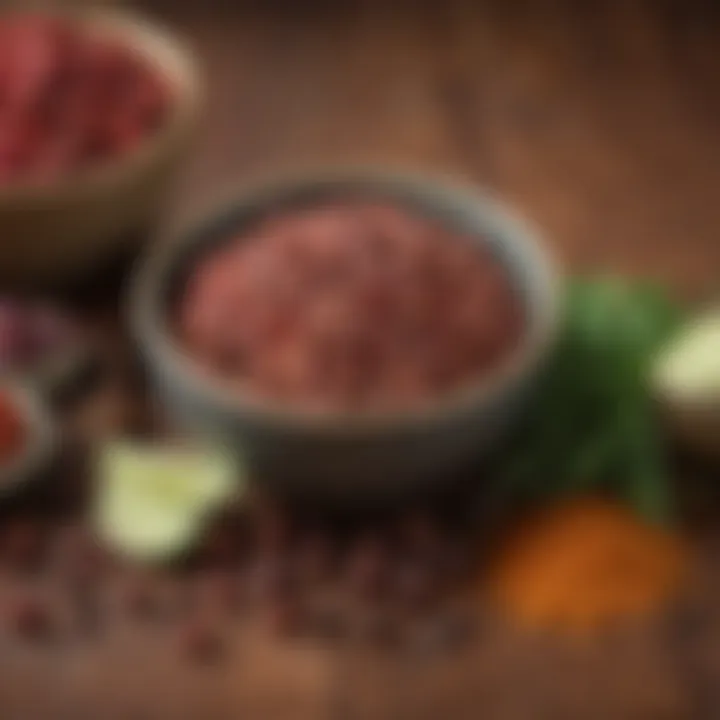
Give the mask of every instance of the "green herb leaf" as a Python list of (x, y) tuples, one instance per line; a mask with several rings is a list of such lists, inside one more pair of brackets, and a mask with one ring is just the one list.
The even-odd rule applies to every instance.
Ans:
[(670, 488), (647, 387), (653, 356), (679, 324), (681, 315), (678, 307), (661, 287), (644, 281), (636, 282), (614, 277), (576, 279), (570, 283), (565, 306), (565, 324), (554, 355), (543, 378), (539, 394), (503, 472), (509, 491), (523, 498), (549, 498), (580, 490), (613, 491), (651, 520), (663, 520), (671, 515)]

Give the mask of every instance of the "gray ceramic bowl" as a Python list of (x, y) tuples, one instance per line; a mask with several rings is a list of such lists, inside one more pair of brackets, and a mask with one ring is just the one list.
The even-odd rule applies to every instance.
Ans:
[[(203, 434), (241, 449), (254, 477), (263, 483), (287, 489), (356, 498), (361, 494), (384, 494), (439, 481), (487, 453), (519, 415), (540, 367), (554, 340), (558, 316), (559, 281), (552, 262), (532, 232), (508, 212), (472, 187), (461, 187), (442, 180), (368, 170), (322, 172), (245, 189), (158, 244), (141, 265), (131, 287), (131, 325), (167, 415), (183, 429)], [(262, 404), (227, 389), (220, 380), (209, 379), (176, 344), (168, 327), (168, 307), (198, 256), (261, 216), (282, 209), (347, 195), (389, 199), (436, 218), (449, 226), (474, 234), (488, 242), (508, 271), (525, 304), (528, 325), (521, 347), (493, 377), (486, 377), (455, 394), (441, 398), (412, 413), (315, 415), (275, 404)]]

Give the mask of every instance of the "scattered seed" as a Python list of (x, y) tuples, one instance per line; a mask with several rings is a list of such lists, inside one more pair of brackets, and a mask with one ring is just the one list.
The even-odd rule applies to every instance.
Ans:
[(216, 571), (201, 577), (199, 586), (200, 606), (213, 613), (218, 612), (224, 615), (230, 615), (236, 613), (239, 609), (241, 597), (239, 578), (231, 571)]
[(205, 663), (215, 661), (220, 657), (224, 649), (220, 635), (207, 623), (195, 621), (182, 628), (179, 639), (179, 647), (182, 655), (193, 662)]
[(438, 589), (436, 585), (436, 579), (429, 563), (422, 559), (409, 559), (399, 564), (394, 573), (393, 583), (395, 594), (404, 606), (415, 609), (425, 607), (433, 601), (438, 595)]
[(139, 619), (156, 619), (161, 613), (162, 609), (162, 605), (156, 591), (151, 579), (143, 576), (136, 576), (129, 580), (123, 589), (123, 605), (130, 616)]
[(472, 622), (468, 616), (456, 613), (446, 613), (424, 622), (413, 636), (412, 648), (420, 653), (435, 654), (451, 652), (458, 650), (471, 639), (473, 630)]
[(0, 554), (8, 567), (14, 570), (28, 571), (37, 569), (44, 559), (46, 540), (44, 531), (36, 521), (20, 519), (12, 521), (3, 528), (0, 538)]
[(254, 530), (257, 544), (261, 553), (277, 553), (286, 549), (290, 541), (291, 531), (291, 523), (286, 511), (282, 507), (268, 499), (260, 499), (257, 503)]
[(297, 636), (304, 628), (304, 612), (301, 604), (296, 598), (287, 597), (277, 600), (269, 607), (269, 623), (271, 631), (276, 635), (282, 637)]
[(333, 567), (333, 549), (331, 541), (327, 536), (320, 534), (314, 534), (304, 539), (300, 544), (296, 559), (298, 574), (302, 580), (311, 583), (319, 583), (330, 577)]
[(438, 569), (444, 581), (450, 584), (454, 584), (465, 581), (470, 575), (473, 569), (473, 559), (471, 553), (464, 543), (458, 540), (445, 541), (441, 556)]
[(53, 629), (50, 615), (48, 610), (39, 600), (29, 597), (23, 597), (15, 600), (10, 606), (8, 620), (11, 628), (17, 635), (29, 639), (45, 639), (51, 635)]
[(359, 596), (364, 599), (376, 599), (383, 594), (386, 584), (388, 572), (388, 551), (386, 545), (380, 537), (373, 535), (368, 535), (360, 540), (351, 551), (348, 563), (348, 579), (351, 589)]
[(401, 626), (398, 620), (383, 612), (373, 612), (360, 617), (358, 629), (361, 640), (368, 643), (372, 646), (385, 649), (393, 649), (398, 647), (402, 644), (403, 635)]
[(325, 640), (337, 640), (346, 636), (348, 631), (348, 626), (347, 619), (339, 609), (321, 608), (312, 608), (307, 614), (306, 619), (306, 623), (309, 635)]
[(261, 600), (271, 600), (284, 597), (291, 592), (295, 583), (289, 562), (285, 556), (273, 553), (263, 553), (258, 556), (249, 572), (248, 587), (251, 594)]
[(83, 527), (69, 528), (64, 535), (60, 537), (57, 551), (59, 556), (57, 561), (64, 579), (73, 587), (84, 586), (94, 584), (100, 576), (105, 574), (110, 567), (110, 558), (92, 534)]
[(96, 586), (89, 584), (82, 584), (74, 587), (70, 588), (70, 598), (71, 606), (78, 631), (84, 635), (94, 637), (100, 632), (102, 623), (102, 609), (98, 589)]
[(413, 552), (422, 552), (431, 554), (437, 551), (442, 539), (440, 529), (437, 522), (430, 516), (421, 512), (416, 512), (408, 515), (400, 521), (400, 533), (401, 539), (406, 548)]
[(239, 553), (239, 538), (235, 529), (226, 525), (219, 525), (210, 529), (204, 538), (200, 552), (200, 557), (203, 563), (207, 565), (218, 566), (226, 566), (232, 564), (237, 560)]

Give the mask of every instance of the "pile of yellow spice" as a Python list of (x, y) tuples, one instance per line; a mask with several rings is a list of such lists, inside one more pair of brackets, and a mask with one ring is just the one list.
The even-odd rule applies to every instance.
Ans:
[(550, 628), (582, 634), (603, 628), (624, 619), (652, 616), (663, 610), (682, 588), (688, 568), (688, 556), (682, 540), (666, 530), (646, 524), (626, 508), (602, 499), (575, 499), (543, 511), (530, 518), (504, 544), (496, 561), (490, 569), (488, 588), (493, 599), (509, 618), (522, 626), (541, 629)]

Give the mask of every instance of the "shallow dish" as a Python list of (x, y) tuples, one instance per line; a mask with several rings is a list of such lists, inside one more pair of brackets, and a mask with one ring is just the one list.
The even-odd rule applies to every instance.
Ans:
[(136, 50), (169, 82), (174, 94), (168, 119), (160, 129), (127, 155), (70, 176), (60, 182), (41, 186), (18, 184), (0, 188), (0, 281), (25, 286), (62, 284), (87, 271), (110, 255), (136, 231), (153, 221), (171, 179), (190, 145), (201, 104), (201, 86), (196, 62), (190, 49), (169, 31), (137, 15), (114, 9), (90, 9), (72, 10), (74, 20), (91, 28), (94, 33), (116, 39)]
[[(477, 190), (441, 180), (372, 170), (325, 171), (314, 175), (265, 184), (237, 193), (174, 234), (153, 250), (141, 265), (131, 287), (130, 322), (168, 416), (183, 428), (206, 434), (243, 450), (251, 472), (259, 481), (293, 490), (356, 496), (358, 492), (380, 493), (436, 481), (484, 456), (499, 440), (519, 414), (556, 334), (560, 284), (552, 261), (536, 236), (509, 212)], [(507, 271), (522, 300), (527, 318), (522, 345), (496, 373), (470, 384), (461, 391), (426, 404), (414, 412), (313, 414), (275, 403), (254, 401), (206, 375), (178, 345), (169, 326), (169, 309), (188, 272), (199, 256), (257, 219), (276, 211), (348, 196), (386, 199), (437, 219), (488, 244)]]

